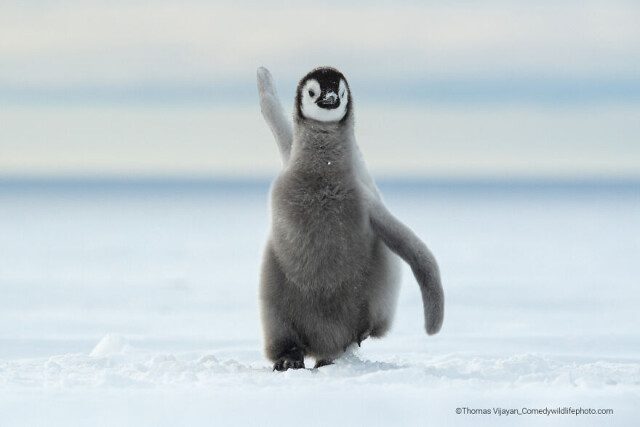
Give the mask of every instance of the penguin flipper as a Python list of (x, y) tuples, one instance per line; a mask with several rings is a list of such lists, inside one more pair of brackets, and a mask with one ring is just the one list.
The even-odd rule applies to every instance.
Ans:
[(437, 333), (442, 327), (444, 311), (444, 295), (441, 283), (438, 265), (433, 255), (426, 245), (418, 238), (412, 230), (397, 219), (391, 214), (381, 201), (370, 198), (370, 222), (373, 230), (391, 250), (409, 264), (420, 287), (423, 302), (426, 332), (430, 335)]
[(278, 97), (271, 73), (264, 67), (257, 68), (257, 83), (260, 100), (260, 104), (262, 115), (269, 126), (277, 142), (283, 164), (287, 162), (290, 154), (293, 135), (291, 122), (286, 116)]

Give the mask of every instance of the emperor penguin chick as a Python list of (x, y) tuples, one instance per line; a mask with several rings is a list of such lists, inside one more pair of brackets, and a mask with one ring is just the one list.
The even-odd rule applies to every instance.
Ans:
[(444, 299), (437, 262), (421, 240), (387, 210), (365, 165), (354, 137), (353, 98), (344, 74), (333, 68), (323, 67), (312, 70), (297, 84), (293, 128), (283, 112), (270, 73), (264, 68), (258, 69), (258, 85), (262, 113), (274, 134), (284, 166), (271, 189), (271, 230), (266, 246), (261, 270), (260, 299), (266, 354), (278, 371), (303, 368), (305, 354), (315, 358), (317, 367), (329, 364), (354, 342), (358, 344), (369, 336), (381, 338), (389, 329), (396, 306), (399, 281), (398, 256), (409, 264), (420, 287), (424, 309), (425, 328), (428, 334), (438, 333), (443, 321)]

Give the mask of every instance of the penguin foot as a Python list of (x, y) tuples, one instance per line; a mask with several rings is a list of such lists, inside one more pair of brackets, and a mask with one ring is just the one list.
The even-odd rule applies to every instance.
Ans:
[(321, 359), (317, 361), (314, 367), (314, 369), (317, 369), (321, 367), (331, 365), (334, 363), (332, 360), (326, 359)]
[(286, 357), (283, 357), (276, 361), (273, 367), (273, 371), (285, 371), (289, 369), (305, 369), (304, 360), (297, 360)]
[(361, 343), (369, 337), (371, 332), (372, 331), (368, 330), (360, 334), (356, 340), (358, 347), (361, 347)]

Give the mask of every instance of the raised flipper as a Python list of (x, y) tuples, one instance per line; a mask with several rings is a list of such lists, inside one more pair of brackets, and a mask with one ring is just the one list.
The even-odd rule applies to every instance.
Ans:
[(370, 197), (370, 222), (374, 231), (391, 250), (409, 264), (420, 287), (423, 302), (426, 332), (430, 335), (437, 333), (442, 326), (444, 311), (444, 296), (440, 278), (439, 270), (436, 260), (425, 244), (406, 226), (394, 217), (380, 201)]
[(265, 67), (259, 67), (257, 71), (257, 82), (262, 115), (269, 126), (277, 142), (283, 164), (287, 162), (290, 154), (292, 141), (293, 137), (291, 121), (286, 116), (279, 100), (271, 74)]

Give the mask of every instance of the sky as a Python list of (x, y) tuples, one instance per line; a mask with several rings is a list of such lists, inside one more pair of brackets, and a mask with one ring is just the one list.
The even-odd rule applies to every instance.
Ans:
[(279, 167), (276, 148), (259, 114), (255, 84), (255, 67), (265, 65), (274, 73), (285, 107), (291, 106), (296, 81), (315, 65), (333, 65), (346, 73), (354, 94), (359, 142), (374, 173), (393, 176), (503, 176), (640, 177), (640, 3), (631, 1), (345, 2), (297, 2), (157, 1), (31, 1), (0, 2), (0, 175), (138, 175), (271, 176)]

